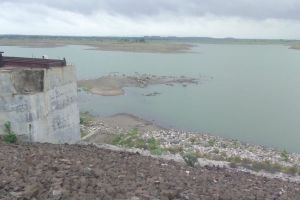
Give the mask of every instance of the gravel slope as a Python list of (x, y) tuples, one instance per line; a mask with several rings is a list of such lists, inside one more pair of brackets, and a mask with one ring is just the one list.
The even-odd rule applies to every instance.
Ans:
[(260, 177), (240, 172), (234, 173), (223, 169), (211, 168), (191, 168), (172, 161), (160, 160), (148, 157), (144, 157), (136, 153), (118, 152), (96, 148), (95, 146), (65, 145), (38, 144), (26, 145), (8, 145), (0, 142), (0, 199), (16, 199), (20, 200), (29, 199), (85, 199), (89, 200), (102, 199), (130, 199), (134, 200), (161, 199), (181, 199), (185, 200), (194, 199), (300, 199), (300, 185), (279, 180)]

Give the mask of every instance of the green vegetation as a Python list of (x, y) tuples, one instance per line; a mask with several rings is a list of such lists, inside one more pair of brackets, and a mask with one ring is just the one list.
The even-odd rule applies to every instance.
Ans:
[(283, 151), (282, 151), (280, 155), (283, 161), (288, 162), (289, 162), (290, 158), (289, 157), (289, 153), (285, 150)]
[(238, 156), (233, 157), (227, 158), (228, 159), (226, 160), (230, 162), (230, 166), (234, 168), (238, 167), (238, 166), (258, 172), (263, 170), (271, 173), (275, 173), (280, 172), (293, 175), (299, 174), (300, 176), (300, 167), (298, 166), (284, 166), (280, 164), (276, 163), (272, 163), (272, 162), (267, 160), (259, 162), (260, 161), (255, 161), (247, 159), (243, 159)]
[(90, 124), (92, 121), (92, 116), (87, 113), (81, 113), (80, 116), (80, 124), (85, 125), (90, 125)]
[(216, 139), (210, 139), (208, 142), (209, 146), (215, 146), (216, 142)]
[(4, 125), (4, 130), (5, 134), (3, 138), (6, 143), (11, 143), (9, 144), (16, 143), (17, 139), (16, 135), (12, 130), (11, 126), (11, 122), (6, 122)]
[(233, 143), (233, 148), (237, 149), (238, 148), (240, 147), (240, 144), (238, 140), (234, 140)]
[[(240, 156), (236, 156), (228, 157), (225, 152), (220, 152), (219, 149), (215, 148), (212, 153), (204, 153), (189, 151), (185, 151), (184, 147), (180, 146), (174, 146), (166, 148), (161, 148), (160, 143), (155, 138), (151, 138), (147, 139), (143, 138), (136, 128), (125, 134), (118, 135), (113, 139), (112, 144), (124, 147), (132, 148), (133, 147), (148, 150), (155, 155), (161, 155), (164, 151), (168, 151), (172, 154), (180, 154), (188, 166), (195, 167), (196, 163), (198, 162), (198, 158), (205, 158), (211, 160), (221, 161), (225, 161), (229, 162), (229, 166), (233, 168), (241, 167), (258, 172), (263, 170), (267, 172), (274, 173), (280, 172), (293, 175), (300, 174), (300, 166), (286, 166), (266, 160), (264, 161), (256, 161), (245, 158), (241, 158)], [(281, 154), (282, 159), (287, 162), (289, 159), (289, 155), (285, 150)], [(215, 140), (211, 140), (207, 143), (211, 146), (215, 146), (216, 142)], [(234, 145), (239, 146), (239, 142), (235, 142)]]
[[(84, 126), (89, 126), (93, 121), (93, 117), (90, 113), (89, 115), (89, 112), (83, 112), (85, 113), (80, 113), (80, 124)], [(81, 128), (80, 133), (81, 131), (81, 137), (85, 137), (88, 134), (87, 131), (84, 130), (84, 128)]]
[(300, 167), (294, 166), (290, 167), (287, 167), (283, 168), (283, 170), (282, 171), (287, 174), (296, 175), (296, 174), (300, 175)]
[(194, 152), (187, 152), (183, 154), (182, 157), (188, 166), (195, 167), (195, 166), (198, 161), (198, 157), (196, 153)]
[(191, 139), (190, 137), (190, 142), (193, 144), (195, 144), (197, 140), (196, 137), (192, 137)]
[(137, 129), (132, 129), (132, 130), (125, 134), (121, 134), (114, 137), (112, 141), (112, 144), (128, 148), (138, 148), (148, 150), (154, 155), (160, 155), (162, 154), (164, 150), (161, 148), (160, 143), (159, 141), (152, 137), (147, 139), (141, 137), (141, 135), (138, 131)]
[[(267, 160), (263, 161), (256, 161), (245, 158), (241, 158), (240, 156), (236, 156), (228, 157), (226, 153), (225, 152), (221, 152), (217, 153), (214, 149), (213, 153), (203, 153), (197, 152), (192, 154), (194, 155), (185, 156), (185, 160), (188, 164), (191, 157), (194, 156), (197, 158), (203, 158), (211, 160), (221, 161), (225, 161), (229, 162), (229, 166), (233, 168), (241, 167), (258, 172), (263, 170), (267, 172), (274, 173), (280, 172), (292, 175), (296, 175), (296, 174), (300, 175), (300, 166), (285, 166), (278, 163), (271, 163), (273, 162)], [(283, 154), (286, 155), (286, 153)]]
[[(278, 163), (274, 163), (268, 160), (262, 161), (256, 161), (245, 158), (239, 156), (235, 156), (229, 157), (225, 152), (221, 151), (217, 148), (214, 148), (212, 152), (210, 153), (193, 152), (193, 151), (185, 149), (184, 147), (179, 145), (166, 148), (162, 148), (159, 141), (154, 138), (143, 138), (136, 128), (127, 133), (118, 135), (113, 138), (112, 143), (114, 145), (131, 148), (133, 147), (148, 150), (154, 155), (161, 155), (164, 151), (168, 151), (172, 154), (180, 154), (188, 166), (195, 167), (196, 163), (198, 162), (198, 158), (203, 158), (211, 160), (222, 161), (229, 162), (229, 166), (233, 168), (241, 167), (258, 172), (263, 171), (274, 173), (280, 172), (292, 175), (300, 174), (300, 166), (286, 166)], [(283, 151), (281, 154), (282, 160), (288, 162), (290, 157), (287, 151)], [(213, 139), (208, 141), (209, 146), (215, 146), (216, 140)], [(239, 147), (240, 143), (234, 140), (233, 146)], [(193, 139), (192, 142), (196, 142)]]
[(79, 86), (78, 90), (79, 88), (79, 91), (89, 92), (93, 89), (92, 88), (91, 86)]

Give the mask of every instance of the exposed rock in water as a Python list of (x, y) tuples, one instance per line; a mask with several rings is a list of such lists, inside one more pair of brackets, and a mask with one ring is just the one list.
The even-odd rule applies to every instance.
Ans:
[(78, 81), (78, 85), (82, 90), (90, 92), (94, 94), (105, 96), (114, 96), (123, 95), (125, 92), (123, 88), (128, 87), (132, 87), (145, 88), (152, 85), (163, 85), (174, 86), (177, 84), (181, 85), (185, 87), (192, 84), (197, 85), (211, 79), (207, 77), (202, 77), (196, 78), (181, 76), (182, 77), (170, 76), (157, 76), (149, 74), (140, 74), (136, 73), (132, 76), (121, 75), (113, 74), (106, 76), (101, 77), (97, 79), (89, 80), (82, 80)]
[(157, 92), (153, 92), (153, 93), (144, 94), (144, 96), (148, 96), (148, 97), (160, 95), (162, 93)]

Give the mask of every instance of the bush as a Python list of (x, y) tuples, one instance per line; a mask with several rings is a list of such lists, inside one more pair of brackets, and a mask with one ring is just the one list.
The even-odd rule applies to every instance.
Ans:
[(117, 135), (113, 140), (112, 143), (113, 145), (124, 146), (122, 147), (133, 148), (131, 147), (139, 148), (147, 150), (149, 150), (151, 154), (156, 155), (160, 155), (163, 153), (163, 149), (160, 146), (160, 142), (156, 139), (152, 137), (153, 138), (146, 139), (142, 138), (137, 129), (133, 129), (126, 134)]
[(91, 124), (93, 121), (93, 116), (88, 112), (82, 112), (84, 113), (80, 113), (80, 124), (83, 125), (87, 126)]
[(216, 139), (210, 139), (208, 142), (209, 146), (215, 146), (216, 142)]
[(14, 134), (5, 134), (7, 135), (3, 135), (5, 136), (3, 137), (5, 142), (11, 144), (16, 143), (17, 139), (16, 135)]
[(283, 161), (288, 162), (290, 158), (289, 159), (289, 155), (287, 151), (285, 150), (281, 152), (281, 155), (280, 155)]
[(3, 138), (6, 143), (16, 143), (17, 139), (16, 134), (12, 131), (11, 126), (11, 122), (6, 122), (4, 125), (4, 130), (5, 134)]
[(198, 158), (196, 153), (192, 152), (188, 152), (184, 154), (183, 153), (182, 157), (188, 166), (195, 167), (196, 163), (198, 162)]

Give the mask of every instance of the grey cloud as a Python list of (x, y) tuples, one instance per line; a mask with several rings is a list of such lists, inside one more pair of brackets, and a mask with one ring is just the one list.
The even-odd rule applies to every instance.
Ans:
[(37, 0), (0, 0), (0, 34), (31, 34), (54, 35), (125, 36), (132, 36), (155, 35), (167, 36), (171, 35), (182, 36), (223, 37), (252, 38), (266, 38), (299, 39), (300, 31), (300, 0)]
[[(170, 13), (174, 15), (202, 16), (207, 13), (219, 16), (234, 16), (258, 19), (276, 18), (300, 20), (300, 0), (42, 0), (38, 1), (34, 0), (14, 0), (13, 3), (39, 4), (51, 7), (57, 9), (70, 11), (87, 15), (93, 14), (99, 12), (104, 12), (121, 15), (129, 17), (150, 16), (161, 14)], [(1, 0), (0, 2), (13, 2), (10, 0)]]

